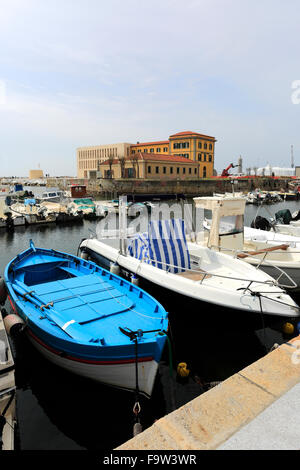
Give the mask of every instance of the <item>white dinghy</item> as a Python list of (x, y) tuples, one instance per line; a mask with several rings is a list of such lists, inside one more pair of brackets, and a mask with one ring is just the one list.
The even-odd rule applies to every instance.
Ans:
[[(287, 317), (299, 317), (299, 307), (284, 290), (279, 287), (277, 282), (267, 274), (244, 262), (229, 255), (212, 250), (208, 247), (186, 242), (184, 223), (180, 218), (160, 221), (149, 221), (147, 233), (140, 233), (131, 238), (120, 240), (91, 238), (82, 241), (79, 248), (82, 256), (89, 257), (104, 267), (110, 264), (114, 270), (120, 270), (123, 275), (133, 276), (167, 290), (167, 294), (177, 293), (184, 298), (195, 299), (199, 304), (203, 302), (211, 306), (218, 306), (222, 308), (222, 315), (226, 309), (253, 313), (257, 312), (265, 314)], [(204, 316), (206, 309), (202, 308), (198, 314)]]

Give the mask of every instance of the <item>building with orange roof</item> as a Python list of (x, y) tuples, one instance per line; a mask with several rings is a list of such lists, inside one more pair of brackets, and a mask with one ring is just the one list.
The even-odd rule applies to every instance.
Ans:
[(171, 155), (164, 155), (152, 153), (146, 153), (138, 152), (127, 158), (121, 158), (117, 159), (111, 158), (105, 161), (100, 164), (100, 171), (103, 178), (111, 178), (118, 179), (122, 178), (153, 179), (199, 179), (199, 166), (198, 162), (194, 162), (184, 157)]
[[(198, 172), (190, 170), (194, 178), (203, 178), (212, 177), (214, 169), (215, 147), (216, 139), (214, 137), (191, 131), (183, 131), (170, 135), (168, 140), (145, 142), (138, 142), (134, 144), (127, 143), (103, 145), (91, 147), (82, 147), (77, 150), (77, 174), (78, 178), (95, 178), (100, 175), (103, 168), (107, 171), (106, 165), (102, 166), (103, 162), (116, 160), (114, 164), (115, 176), (118, 172), (116, 168), (117, 162), (129, 159), (126, 163), (129, 170), (130, 160), (135, 161), (137, 156), (150, 154), (154, 160), (156, 155), (156, 161), (160, 160), (162, 167), (171, 168), (171, 159), (174, 164), (180, 161), (174, 159), (178, 157), (185, 159), (180, 163), (184, 162), (197, 164)], [(175, 177), (170, 173), (162, 173), (159, 171), (154, 177), (166, 175), (169, 177)], [(165, 166), (163, 162), (168, 162)], [(146, 173), (144, 177), (149, 177)], [(140, 156), (136, 159), (141, 160)], [(160, 170), (160, 162), (158, 166)]]
[(199, 177), (202, 178), (213, 176), (214, 165), (215, 145), (216, 140), (215, 137), (210, 136), (191, 131), (183, 131), (170, 135), (168, 141), (158, 141), (142, 143), (138, 143), (130, 146), (130, 154), (134, 156), (137, 152), (167, 154), (175, 156), (180, 156), (195, 162), (198, 162), (199, 168)]

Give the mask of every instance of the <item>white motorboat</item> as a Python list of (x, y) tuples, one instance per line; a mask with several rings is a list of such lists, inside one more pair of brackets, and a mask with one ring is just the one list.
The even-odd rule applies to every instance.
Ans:
[(56, 188), (50, 188), (46, 190), (48, 191), (44, 191), (40, 199), (41, 201), (50, 202), (60, 202), (65, 196), (63, 191)]
[(52, 212), (48, 210), (47, 206), (39, 205), (26, 205), (22, 203), (16, 203), (9, 207), (11, 212), (13, 220), (18, 220), (18, 218), (23, 218), (20, 220), (25, 220), (25, 225), (42, 224), (47, 223), (51, 223), (55, 222), (57, 217), (56, 213)]
[(269, 219), (256, 215), (255, 219), (252, 222), (250, 227), (255, 228), (262, 230), (268, 230), (273, 231), (279, 234), (287, 235), (296, 237), (300, 237), (300, 211), (296, 211), (292, 215), (289, 209), (283, 209), (275, 213), (275, 217), (270, 217)]
[(90, 258), (104, 267), (110, 267), (114, 270), (121, 270), (122, 275), (145, 281), (166, 290), (165, 295), (179, 294), (183, 299), (193, 299), (202, 305), (202, 309), (197, 311), (197, 315), (204, 315), (207, 310), (203, 304), (208, 308), (213, 306), (220, 307), (224, 316), (224, 310), (228, 309), (246, 313), (260, 313), (285, 317), (299, 317), (299, 308), (292, 298), (284, 291), (272, 277), (239, 259), (235, 259), (227, 254), (212, 250), (206, 246), (186, 242), (184, 224), (181, 218), (161, 221), (151, 221), (148, 226), (148, 232), (137, 234), (131, 238), (111, 239), (102, 239), (92, 238), (83, 240), (79, 247), (82, 256)]
[(197, 241), (211, 248), (228, 254), (236, 258), (239, 258), (259, 268), (277, 280), (280, 285), (285, 289), (291, 289), (295, 292), (300, 289), (300, 245), (295, 237), (289, 237), (277, 233), (244, 227), (245, 200), (235, 197), (223, 199), (215, 197), (209, 198), (194, 198), (196, 206), (212, 211), (212, 219), (205, 219), (203, 226), (209, 230), (205, 233), (200, 233), (197, 237)]

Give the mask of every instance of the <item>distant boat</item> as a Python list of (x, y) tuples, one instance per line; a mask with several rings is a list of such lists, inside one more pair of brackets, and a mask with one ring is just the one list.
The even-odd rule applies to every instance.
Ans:
[(38, 248), (31, 241), (30, 248), (20, 254), (7, 265), (4, 277), (10, 300), (17, 314), (26, 322), (28, 335), (35, 347), (47, 358), (54, 363), (72, 372), (118, 388), (136, 390), (137, 384), (140, 392), (147, 396), (151, 395), (158, 366), (166, 339), (166, 331), (168, 327), (167, 313), (157, 301), (137, 286), (99, 267), (93, 263), (68, 254), (48, 249)]
[(45, 191), (43, 192), (41, 197), (40, 198), (41, 201), (45, 201), (45, 202), (49, 201), (50, 202), (59, 202), (65, 197), (64, 195), (64, 191), (60, 190), (56, 188), (52, 188)]

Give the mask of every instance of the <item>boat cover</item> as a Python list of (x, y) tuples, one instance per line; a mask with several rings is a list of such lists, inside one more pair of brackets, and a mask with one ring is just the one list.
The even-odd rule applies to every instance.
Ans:
[(284, 209), (275, 213), (275, 216), (276, 220), (282, 219), (283, 223), (288, 225), (292, 219), (292, 217), (291, 213), (289, 209)]
[(147, 263), (167, 271), (174, 273), (184, 272), (186, 269), (190, 269), (190, 258), (185, 235), (184, 222), (181, 218), (168, 220), (150, 221), (148, 228), (148, 233), (142, 233), (138, 234), (132, 239), (128, 249), (129, 254)]

